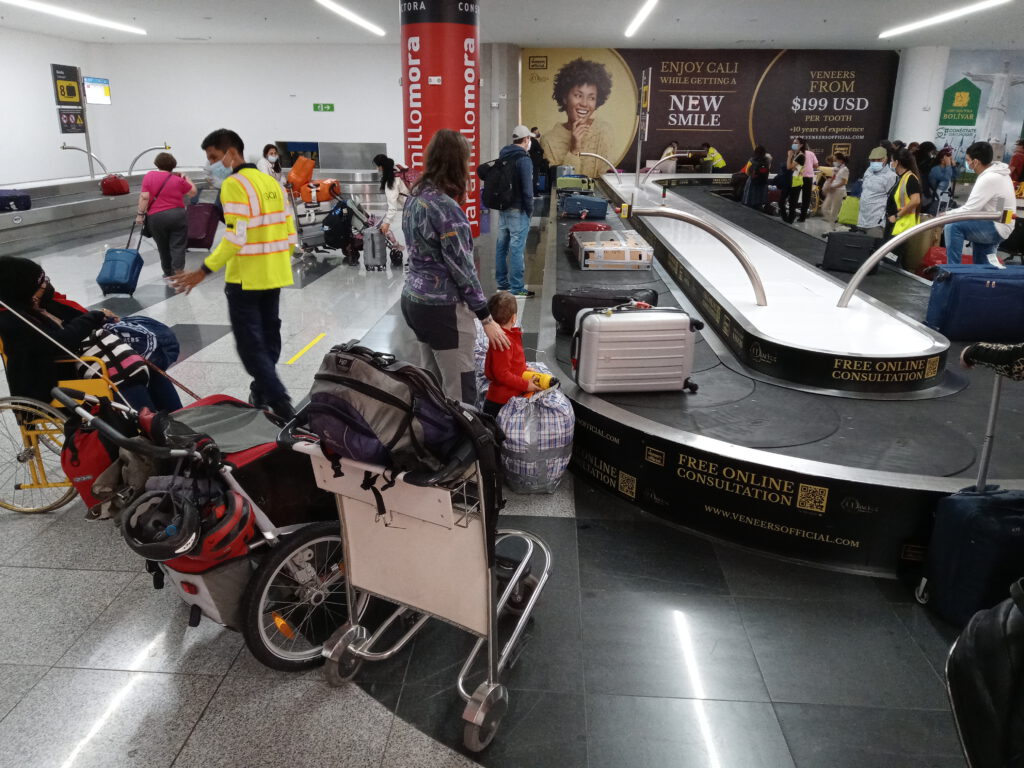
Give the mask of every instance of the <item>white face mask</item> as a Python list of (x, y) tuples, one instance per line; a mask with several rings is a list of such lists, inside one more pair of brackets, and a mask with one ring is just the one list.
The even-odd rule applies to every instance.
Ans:
[(272, 163), (273, 163), (277, 162), (278, 158), (278, 154), (268, 154), (267, 156), (267, 160)]

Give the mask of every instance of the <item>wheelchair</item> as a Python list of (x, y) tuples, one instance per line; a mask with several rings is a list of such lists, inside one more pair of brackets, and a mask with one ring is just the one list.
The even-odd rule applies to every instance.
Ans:
[[(47, 403), (19, 396), (0, 397), (0, 504), (0, 508), (24, 514), (46, 513), (62, 508), (74, 499), (77, 492), (61, 467), (61, 453), (64, 443), (64, 427), (67, 417), (64, 408), (55, 402)], [(112, 400), (116, 397), (116, 388), (111, 381), (105, 365), (99, 358), (86, 357), (81, 360), (94, 366), (99, 375), (93, 378), (59, 381), (59, 386)], [(6, 374), (7, 359), (0, 338), (0, 357)]]

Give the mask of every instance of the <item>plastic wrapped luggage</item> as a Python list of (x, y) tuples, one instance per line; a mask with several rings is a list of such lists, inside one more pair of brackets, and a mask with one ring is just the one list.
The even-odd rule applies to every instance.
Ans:
[(613, 288), (591, 287), (576, 288), (563, 293), (557, 293), (552, 298), (552, 314), (557, 324), (557, 333), (567, 335), (574, 333), (577, 316), (581, 310), (619, 306), (634, 301), (656, 306), (658, 302), (658, 294), (655, 289), (644, 287), (617, 286)]
[(607, 200), (591, 196), (574, 194), (563, 198), (560, 202), (562, 216), (569, 218), (605, 219), (608, 214), (608, 205)]
[(559, 192), (571, 191), (584, 192), (588, 192), (594, 189), (594, 183), (592, 179), (586, 176), (577, 174), (561, 175), (556, 181), (556, 190)]
[(556, 166), (551, 166), (550, 171), (551, 176), (557, 185), (557, 179), (562, 176), (576, 174), (575, 167), (571, 165), (558, 165)]
[(210, 250), (213, 246), (220, 221), (220, 210), (218, 206), (210, 203), (196, 203), (187, 207), (188, 238), (187, 247)]
[[(505, 472), (505, 479), (510, 488), (519, 493), (555, 493), (571, 458), (575, 421), (572, 404), (558, 388), (552, 388), (533, 393), (531, 397), (512, 397), (499, 411), (497, 422), (506, 436), (502, 448), (502, 462)], [(542, 367), (531, 363), (530, 370), (536, 370)]]
[(952, 340), (1011, 342), (1024, 342), (1024, 267), (1012, 266), (1003, 269), (987, 264), (973, 265), (949, 264), (935, 270), (925, 323)]
[(363, 245), (363, 263), (367, 271), (385, 271), (388, 258), (388, 249), (386, 237), (380, 230), (379, 226), (374, 225), (366, 228), (362, 231)]
[[(876, 249), (877, 239), (867, 234), (856, 232), (832, 232), (828, 234), (826, 249), (822, 264), (822, 269), (842, 272), (855, 273)], [(877, 273), (877, 263), (869, 274)]]
[[(135, 227), (134, 223), (125, 248), (113, 248), (106, 251), (101, 269), (97, 277), (97, 283), (101, 288), (104, 296), (114, 293), (131, 295), (135, 292), (144, 263), (137, 246), (133, 250), (130, 246)], [(142, 238), (140, 233), (139, 246)]]
[(676, 308), (640, 308), (630, 304), (614, 308), (583, 310), (579, 313), (572, 342), (572, 357), (575, 381), (587, 393), (634, 391), (667, 391), (687, 389), (696, 393), (697, 385), (690, 381), (697, 332), (704, 324), (692, 319), (684, 310)]
[(7, 189), (5, 190), (0, 190), (0, 213), (12, 211), (24, 211), (31, 209), (31, 198), (29, 194), (19, 190)]

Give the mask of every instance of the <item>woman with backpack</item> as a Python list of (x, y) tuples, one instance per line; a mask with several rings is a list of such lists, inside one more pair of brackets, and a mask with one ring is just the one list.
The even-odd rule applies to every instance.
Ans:
[(469, 222), (458, 201), (463, 199), (469, 186), (468, 165), (471, 147), (462, 135), (448, 128), (435, 133), (427, 148), (423, 173), (412, 189), (404, 208), (403, 228), (408, 249), (408, 270), (401, 300), (402, 314), (420, 343), (428, 348), (441, 374), (443, 388), (449, 397), (468, 404), (476, 403), (475, 332), (474, 317), (481, 321), (489, 343), (499, 350), (509, 349), (511, 343), (501, 327), (491, 318), (473, 261), (473, 240)]
[(380, 230), (386, 237), (390, 231), (399, 244), (404, 247), (406, 243), (403, 230), (403, 209), (411, 191), (404, 180), (396, 171), (395, 161), (382, 153), (374, 157), (373, 162), (380, 174), (380, 191), (385, 194), (387, 201), (387, 211), (380, 223)]

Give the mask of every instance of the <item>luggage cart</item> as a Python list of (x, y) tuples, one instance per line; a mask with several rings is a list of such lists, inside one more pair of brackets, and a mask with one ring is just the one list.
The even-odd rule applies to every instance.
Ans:
[[(325, 677), (334, 686), (353, 679), (363, 661), (387, 660), (400, 652), (430, 618), (441, 619), (476, 636), (477, 641), (458, 674), (457, 690), (465, 702), (464, 745), (476, 753), (489, 746), (508, 707), (508, 691), (498, 680), (516, 649), (550, 573), (552, 555), (548, 546), (533, 534), (516, 530), (497, 530), (491, 544), (487, 526), (498, 510), (489, 510), (481, 499), (482, 476), (472, 457), (431, 477), (404, 472), (391, 481), (385, 478), (383, 467), (347, 460), (336, 463), (324, 457), (317, 443), (297, 445), (295, 449), (310, 455), (318, 486), (335, 494), (340, 516), (349, 598), (361, 591), (398, 605), (396, 610), (372, 634), (356, 620), (343, 625), (324, 643)], [(511, 561), (509, 579), (499, 595), (499, 560), (493, 550), (499, 542), (516, 539), (526, 544), (523, 558)], [(486, 679), (470, 694), (465, 683), (481, 650), (486, 649)], [(504, 610), (520, 615), (506, 642), (499, 649), (498, 614)], [(400, 619), (412, 624), (389, 649), (375, 650), (383, 635)], [(539, 576), (528, 575), (527, 567), (536, 548), (543, 554), (544, 564)]]

